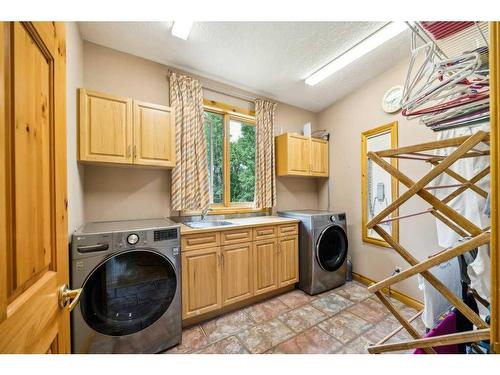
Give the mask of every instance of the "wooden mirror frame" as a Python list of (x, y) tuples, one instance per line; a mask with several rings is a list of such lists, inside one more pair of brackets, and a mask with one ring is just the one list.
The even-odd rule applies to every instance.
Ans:
[[(367, 190), (368, 167), (367, 148), (367, 139), (377, 135), (389, 133), (391, 136), (391, 144), (390, 148), (394, 149), (398, 147), (398, 122), (395, 121), (361, 133), (361, 193), (362, 215), (362, 241), (376, 245), (386, 247), (391, 247), (387, 242), (380, 238), (370, 236), (366, 225), (368, 221)], [(391, 176), (391, 200), (389, 204), (397, 198), (399, 194), (399, 185), (397, 179)], [(399, 222), (396, 220), (391, 223), (391, 232), (396, 241), (399, 241)], [(390, 163), (396, 168), (398, 168), (398, 160), (395, 158), (391, 158)], [(394, 215), (398, 216), (398, 211), (394, 211)]]

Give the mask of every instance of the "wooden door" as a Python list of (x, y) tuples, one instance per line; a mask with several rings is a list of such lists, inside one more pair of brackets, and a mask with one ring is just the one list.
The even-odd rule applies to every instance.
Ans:
[(278, 251), (279, 287), (281, 287), (298, 282), (298, 238), (297, 236), (279, 237), (278, 244)]
[(221, 261), (219, 248), (206, 248), (208, 249), (186, 251), (182, 253), (182, 301), (183, 319), (189, 318), (195, 316), (221, 308)]
[(249, 298), (253, 295), (252, 250), (252, 242), (240, 243), (242, 244), (228, 245), (222, 247), (222, 305), (224, 306)]
[(5, 22), (0, 24), (0, 242), (0, 353), (66, 353), (70, 351), (69, 327), (69, 311), (58, 306), (58, 289), (68, 283), (67, 202), (66, 189), (66, 108), (65, 56), (66, 52), (64, 23), (44, 22)]
[(134, 121), (133, 125), (134, 129), (134, 164), (149, 165), (163, 167), (175, 167), (175, 124), (173, 108), (134, 100)]
[(132, 100), (127, 98), (91, 91), (84, 89), (80, 89), (80, 117), (79, 126), (80, 130), (79, 155), (79, 159), (83, 161), (131, 164), (133, 160), (132, 155), (132, 144), (133, 140), (132, 125)]
[(311, 151), (309, 138), (293, 134), (288, 134), (288, 173), (292, 175), (310, 175), (310, 155)]
[(328, 142), (324, 140), (317, 139), (311, 138), (311, 175), (316, 176), (324, 177), (328, 177), (329, 172), (328, 168), (329, 162), (328, 157)]
[(277, 272), (278, 274), (277, 261), (277, 242), (276, 237), (272, 239), (256, 241), (253, 244), (253, 265), (254, 287), (254, 295), (265, 293), (273, 290), (278, 287), (278, 279)]

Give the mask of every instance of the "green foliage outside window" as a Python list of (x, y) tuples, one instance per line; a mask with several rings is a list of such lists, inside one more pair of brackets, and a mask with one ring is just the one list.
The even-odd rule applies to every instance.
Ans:
[[(255, 193), (255, 162), (256, 142), (255, 126), (240, 121), (232, 118), (229, 122), (229, 139), (230, 203), (246, 203), (253, 202)], [(207, 149), (208, 171), (210, 184), (212, 203), (219, 204), (223, 204), (224, 200), (224, 168), (223, 164), (224, 136), (224, 115), (217, 113), (205, 111), (205, 134)]]

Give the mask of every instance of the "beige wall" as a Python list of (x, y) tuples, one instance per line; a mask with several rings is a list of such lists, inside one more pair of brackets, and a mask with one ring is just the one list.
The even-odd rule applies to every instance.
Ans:
[[(331, 200), (333, 210), (347, 212), (349, 247), (353, 260), (354, 271), (378, 281), (390, 275), (396, 266), (409, 267), (404, 260), (392, 250), (361, 242), (361, 170), (360, 148), (361, 132), (393, 121), (398, 121), (399, 141), (400, 146), (435, 140), (437, 135), (416, 121), (408, 121), (399, 114), (391, 115), (384, 113), (381, 108), (381, 100), (385, 92), (392, 86), (403, 83), (409, 61), (402, 61), (384, 73), (367, 82), (353, 93), (332, 105), (320, 113), (318, 119), (318, 128), (326, 128), (331, 134), (330, 155), (332, 186)], [(418, 259), (424, 259), (438, 249), (435, 222), (429, 214), (402, 221), (400, 227), (400, 235), (401, 243), (410, 250)], [(401, 160), (400, 169), (414, 179), (424, 174), (429, 168), (424, 162)], [(398, 289), (420, 300), (421, 294), (417, 287), (416, 277), (396, 285)], [(400, 209), (400, 215), (424, 209), (427, 207), (422, 200), (412, 199)], [(319, 185), (321, 206), (326, 205), (326, 182)], [(400, 185), (400, 193), (405, 192), (404, 188)]]
[(66, 23), (66, 32), (67, 46), (66, 50), (67, 58), (66, 62), (67, 74), (66, 80), (67, 88), (66, 108), (67, 112), (67, 180), (68, 202), (68, 233), (70, 234), (85, 222), (84, 207), (84, 189), (83, 185), (84, 173), (84, 167), (77, 163), (77, 93), (77, 89), (83, 85), (83, 42), (80, 35), (78, 27), (73, 21)]
[[(85, 170), (84, 201), (86, 221), (116, 220), (168, 216), (176, 212), (171, 213), (170, 196), (170, 171), (138, 168), (99, 167), (86, 165)], [(169, 99), (167, 75), (168, 67), (157, 63), (84, 41), (84, 75), (83, 86), (88, 89), (106, 92), (160, 104), (169, 105)], [(317, 208), (318, 200), (316, 181), (301, 179), (291, 179), (279, 178), (277, 186), (278, 209), (305, 208)], [(276, 117), (276, 131), (300, 131), (304, 123), (309, 122), (315, 125), (317, 118), (316, 114), (278, 102)], [(225, 102), (239, 107), (252, 108), (253, 104), (246, 101), (223, 95), (206, 89), (203, 94), (209, 99)], [(203, 84), (215, 88), (219, 91), (254, 96), (242, 90), (202, 78)]]
[[(297, 177), (280, 177), (276, 176), (277, 186), (277, 210), (306, 209), (318, 209), (318, 190), (317, 179), (313, 178)], [(313, 113), (294, 107), (280, 103), (277, 108), (275, 118), (275, 134), (278, 135), (288, 132), (301, 132), (305, 123), (310, 122), (313, 128), (317, 128), (317, 115)]]

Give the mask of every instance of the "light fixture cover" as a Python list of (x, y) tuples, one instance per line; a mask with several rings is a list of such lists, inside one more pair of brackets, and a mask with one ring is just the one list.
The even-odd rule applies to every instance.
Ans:
[(371, 51), (408, 29), (408, 27), (405, 22), (391, 22), (341, 55), (308, 77), (305, 81), (306, 84), (313, 86)]
[(171, 32), (173, 36), (180, 38), (184, 40), (187, 40), (189, 36), (193, 23), (193, 21), (175, 21), (173, 24)]

